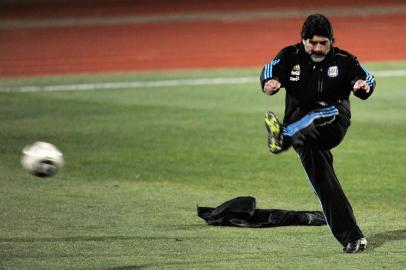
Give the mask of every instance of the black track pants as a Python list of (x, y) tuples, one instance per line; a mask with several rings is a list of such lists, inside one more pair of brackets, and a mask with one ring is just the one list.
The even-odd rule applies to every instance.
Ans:
[(292, 145), (300, 158), (306, 173), (316, 194), (318, 195), (328, 224), (335, 238), (344, 246), (349, 242), (364, 237), (356, 222), (351, 205), (346, 197), (333, 168), (333, 157), (330, 150), (341, 142), (349, 125), (349, 114), (344, 111), (340, 104), (326, 108), (314, 110), (298, 121), (284, 128), (284, 135), (289, 137)]

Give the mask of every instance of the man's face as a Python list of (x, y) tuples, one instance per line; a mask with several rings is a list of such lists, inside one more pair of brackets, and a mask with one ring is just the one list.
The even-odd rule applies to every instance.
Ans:
[(310, 56), (313, 62), (319, 62), (323, 61), (325, 57), (329, 52), (331, 48), (331, 41), (329, 38), (315, 35), (312, 38), (304, 40), (304, 38), (302, 41), (304, 45), (305, 50)]

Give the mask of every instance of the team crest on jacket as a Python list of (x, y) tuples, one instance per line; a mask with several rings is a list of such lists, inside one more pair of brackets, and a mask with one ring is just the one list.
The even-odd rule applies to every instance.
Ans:
[(299, 81), (300, 71), (300, 65), (296, 64), (298, 65), (293, 66), (292, 71), (291, 69), (291, 74), (290, 81)]
[(329, 77), (333, 78), (338, 76), (338, 66), (332, 66), (328, 68), (328, 72), (327, 73)]

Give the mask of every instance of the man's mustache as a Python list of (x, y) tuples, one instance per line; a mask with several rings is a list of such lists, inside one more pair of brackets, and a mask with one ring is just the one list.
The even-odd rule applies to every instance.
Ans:
[(321, 52), (312, 52), (312, 55), (319, 56), (325, 56), (325, 54)]

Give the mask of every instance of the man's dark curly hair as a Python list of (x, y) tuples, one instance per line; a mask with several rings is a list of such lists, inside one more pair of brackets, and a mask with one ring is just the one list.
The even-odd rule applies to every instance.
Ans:
[(324, 15), (320, 14), (313, 14), (309, 16), (308, 16), (303, 25), (301, 35), (302, 39), (310, 39), (315, 35), (316, 35), (329, 38), (330, 40), (334, 41), (333, 32), (332, 26), (329, 20)]

